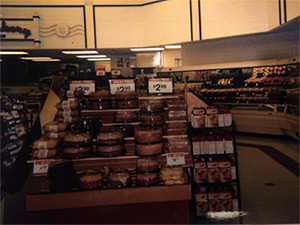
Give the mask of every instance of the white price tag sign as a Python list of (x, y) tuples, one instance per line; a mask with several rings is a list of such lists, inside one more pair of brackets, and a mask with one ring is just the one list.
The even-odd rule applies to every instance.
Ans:
[(167, 157), (167, 164), (168, 166), (172, 166), (185, 165), (186, 164), (185, 159), (185, 155), (182, 153), (168, 153), (166, 157)]
[(135, 90), (135, 84), (134, 79), (116, 79), (112, 80), (109, 80), (110, 90), (111, 94), (114, 94), (126, 92), (134, 92)]
[(149, 93), (173, 93), (173, 82), (172, 78), (149, 78), (148, 81), (148, 89)]
[(49, 164), (50, 163), (46, 160), (37, 160), (39, 161), (34, 161), (33, 170), (33, 174), (43, 174), (48, 172)]

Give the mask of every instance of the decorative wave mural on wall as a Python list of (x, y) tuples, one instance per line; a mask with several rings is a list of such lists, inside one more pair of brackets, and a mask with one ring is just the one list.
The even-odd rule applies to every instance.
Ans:
[(47, 37), (56, 36), (62, 38), (67, 38), (79, 35), (83, 35), (84, 33), (84, 29), (82, 25), (77, 25), (71, 26), (64, 24), (56, 24), (46, 27), (40, 27), (40, 37)]

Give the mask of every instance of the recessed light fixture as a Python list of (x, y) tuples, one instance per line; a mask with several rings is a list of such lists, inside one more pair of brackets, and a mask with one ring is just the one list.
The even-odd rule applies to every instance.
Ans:
[(0, 51), (0, 55), (26, 55), (29, 53), (22, 51)]
[(62, 51), (63, 54), (70, 54), (74, 55), (75, 53), (75, 55), (86, 54), (98, 54), (98, 52), (93, 50), (91, 51)]
[(110, 58), (89, 58), (86, 60), (91, 61), (109, 61), (112, 59)]
[(105, 58), (108, 56), (104, 55), (79, 55), (75, 57), (82, 58)]
[(154, 47), (152, 48), (131, 48), (130, 50), (134, 52), (138, 52), (151, 51), (161, 51), (165, 49), (162, 47)]
[(168, 49), (181, 49), (181, 45), (166, 45), (165, 48)]
[(42, 60), (45, 59), (43, 60), (52, 59), (51, 57), (21, 57), (22, 60)]

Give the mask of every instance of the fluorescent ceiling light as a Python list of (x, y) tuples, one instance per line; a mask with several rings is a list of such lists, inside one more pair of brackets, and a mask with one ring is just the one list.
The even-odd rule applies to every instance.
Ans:
[(27, 55), (28, 53), (27, 52), (19, 51), (0, 51), (0, 55)]
[(96, 51), (62, 51), (63, 54), (76, 54), (74, 55), (79, 54), (98, 54), (98, 52)]
[(104, 55), (80, 55), (75, 57), (82, 58), (105, 58), (108, 56)]
[(147, 51), (161, 51), (165, 49), (162, 47), (155, 47), (153, 48), (131, 48), (130, 50), (134, 52)]
[(37, 59), (31, 60), (34, 62), (53, 62), (62, 61), (59, 59), (54, 59), (50, 58), (52, 59)]
[(180, 49), (181, 47), (181, 45), (166, 45), (165, 48), (168, 49)]
[(45, 59), (43, 60), (52, 59), (51, 57), (50, 57), (21, 57), (21, 59), (26, 60), (42, 60)]
[(89, 58), (86, 60), (91, 61), (109, 61), (112, 59), (110, 58)]

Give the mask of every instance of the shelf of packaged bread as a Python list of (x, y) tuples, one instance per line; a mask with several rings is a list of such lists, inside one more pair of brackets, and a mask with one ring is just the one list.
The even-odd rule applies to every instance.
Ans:
[(158, 95), (160, 96), (156, 95), (152, 95), (148, 96), (139, 96), (138, 99), (140, 100), (155, 99), (176, 99), (182, 97), (184, 97), (184, 95)]
[[(108, 166), (112, 168), (117, 167), (115, 168), (121, 167), (125, 169), (136, 168), (137, 160), (141, 157), (137, 156), (119, 156), (117, 157), (109, 157), (105, 158), (101, 157), (92, 157), (79, 159), (75, 159), (71, 160), (76, 170), (88, 169), (92, 169), (98, 166), (105, 167), (103, 166)], [(182, 167), (192, 167), (193, 165), (192, 154), (189, 152), (177, 152), (175, 153), (166, 153), (158, 156), (159, 163), (164, 167), (167, 163), (167, 159), (168, 155), (172, 154), (173, 156), (177, 155), (184, 158)], [(44, 163), (50, 166), (60, 162), (71, 161), (67, 159), (57, 158), (55, 159), (35, 159), (29, 160), (26, 162), (30, 164), (39, 163)], [(45, 176), (46, 173), (42, 174), (34, 174), (37, 176)]]
[(124, 122), (120, 123), (105, 123), (101, 124), (105, 127), (116, 126), (126, 126), (131, 125), (136, 126), (142, 124), (139, 122), (129, 122), (127, 123)]
[(141, 110), (138, 108), (132, 108), (130, 109), (104, 109), (88, 110), (81, 110), (81, 115), (86, 114), (100, 113), (109, 112), (137, 112)]
[(79, 191), (60, 193), (36, 193), (35, 190), (42, 190), (47, 191), (44, 184), (38, 181), (29, 180), (31, 186), (27, 188), (26, 201), (26, 209), (29, 211), (41, 211), (50, 210), (71, 209), (89, 207), (124, 205), (143, 203), (172, 202), (183, 201), (187, 201), (191, 200), (191, 185), (189, 184), (166, 186), (135, 187), (119, 189), (93, 190), (87, 191)]

